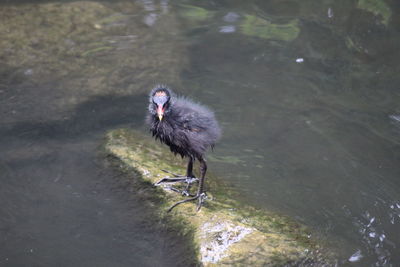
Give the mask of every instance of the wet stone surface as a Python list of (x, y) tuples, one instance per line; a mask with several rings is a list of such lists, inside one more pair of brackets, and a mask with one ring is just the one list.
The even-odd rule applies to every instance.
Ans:
[[(259, 265), (281, 266), (287, 264), (295, 265), (306, 262), (313, 262), (317, 264), (328, 263), (328, 253), (323, 254), (317, 251), (322, 251), (320, 245), (310, 238), (309, 230), (285, 217), (259, 210), (243, 205), (234, 199), (235, 192), (226, 188), (217, 177), (210, 177), (206, 180), (210, 189), (207, 193), (208, 197), (204, 207), (197, 213), (195, 203), (186, 203), (175, 208), (171, 213), (167, 213), (167, 208), (183, 197), (169, 189), (168, 184), (158, 188), (156, 195), (163, 200), (158, 202), (160, 217), (171, 217), (178, 221), (182, 224), (180, 231), (184, 232), (193, 231), (193, 243), (198, 247), (199, 259), (205, 266), (217, 266), (237, 264), (242, 265)], [(166, 169), (176, 173), (183, 173), (184, 162), (172, 156), (170, 152), (148, 137), (137, 131), (124, 129), (118, 129), (108, 133), (105, 142), (105, 152), (119, 159), (123, 165), (129, 166), (140, 172), (138, 178), (148, 182), (147, 186), (152, 187), (155, 182), (166, 175), (161, 170)]]

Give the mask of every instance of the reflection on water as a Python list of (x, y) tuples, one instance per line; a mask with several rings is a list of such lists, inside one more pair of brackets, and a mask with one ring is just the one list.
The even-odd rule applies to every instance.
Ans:
[(106, 130), (121, 126), (142, 127), (147, 90), (158, 82), (167, 83), (177, 91), (206, 103), (214, 110), (224, 129), (224, 136), (214, 154), (210, 154), (210, 169), (234, 184), (246, 201), (292, 216), (310, 226), (316, 235), (336, 252), (339, 264), (359, 266), (384, 266), (399, 263), (400, 183), (400, 128), (399, 87), (400, 5), (392, 1), (369, 0), (343, 1), (254, 0), (242, 2), (139, 0), (109, 2), (67, 1), (63, 3), (47, 1), (33, 4), (29, 1), (5, 2), (1, 5), (0, 79), (0, 165), (2, 185), (0, 192), (2, 203), (0, 228), (5, 237), (1, 244), (0, 261), (23, 265), (30, 261), (40, 265), (60, 262), (81, 263), (89, 257), (95, 260), (88, 263), (128, 266), (138, 262), (147, 266), (153, 264), (187, 265), (188, 250), (171, 236), (145, 223), (152, 210), (141, 206), (140, 198), (129, 197), (129, 185), (112, 181), (113, 171), (97, 163), (96, 146)]
[[(355, 228), (358, 229), (358, 233), (362, 240), (363, 247), (366, 248), (365, 254), (373, 255), (377, 255), (374, 262), (376, 266), (385, 266), (394, 262), (392, 255), (396, 258), (395, 250), (396, 252), (396, 245), (399, 235), (395, 232), (385, 230), (392, 228), (389, 224), (393, 225), (397, 224), (400, 217), (400, 204), (396, 203), (389, 204), (390, 211), (387, 206), (386, 208), (381, 200), (375, 203), (373, 210), (378, 209), (378, 210), (388, 212), (388, 214), (379, 215), (379, 213), (373, 214), (366, 210), (359, 218), (357, 215), (353, 215), (345, 205), (343, 208), (344, 212), (352, 222)], [(364, 256), (359, 248), (348, 260), (352, 262), (360, 261)]]

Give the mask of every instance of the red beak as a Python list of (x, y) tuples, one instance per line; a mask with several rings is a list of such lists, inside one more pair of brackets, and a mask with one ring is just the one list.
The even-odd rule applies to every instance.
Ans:
[(162, 120), (164, 113), (164, 108), (160, 105), (158, 105), (157, 108), (157, 114), (160, 121)]

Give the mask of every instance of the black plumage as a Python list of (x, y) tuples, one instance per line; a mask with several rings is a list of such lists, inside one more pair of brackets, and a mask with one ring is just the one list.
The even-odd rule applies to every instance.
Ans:
[(190, 183), (195, 177), (193, 173), (193, 164), (196, 159), (200, 162), (200, 172), (199, 185), (197, 194), (190, 198), (179, 202), (170, 208), (170, 210), (181, 203), (198, 199), (198, 208), (199, 210), (205, 197), (204, 186), (204, 182), (207, 166), (204, 156), (208, 148), (213, 148), (215, 144), (222, 134), (213, 112), (207, 108), (184, 97), (177, 97), (168, 87), (159, 85), (155, 87), (150, 93), (149, 112), (146, 121), (150, 128), (152, 135), (163, 143), (167, 145), (174, 154), (178, 154), (189, 159), (185, 176), (178, 176), (174, 178), (165, 178), (157, 183), (176, 181), (183, 181), (188, 183), (188, 188), (181, 193), (189, 195)]

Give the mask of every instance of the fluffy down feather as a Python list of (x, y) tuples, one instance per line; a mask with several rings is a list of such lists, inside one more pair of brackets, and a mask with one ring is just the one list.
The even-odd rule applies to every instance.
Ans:
[[(211, 110), (204, 106), (194, 102), (188, 98), (176, 96), (170, 89), (165, 86), (157, 86), (151, 91), (150, 95), (149, 112), (147, 116), (146, 121), (150, 128), (152, 135), (157, 139), (169, 146), (173, 153), (179, 154), (183, 157), (201, 158), (209, 147), (213, 148), (215, 144), (221, 135), (221, 130), (215, 118), (214, 114)], [(164, 116), (161, 122), (156, 113), (157, 106), (153, 100), (155, 93), (161, 91), (165, 91), (168, 97)]]

